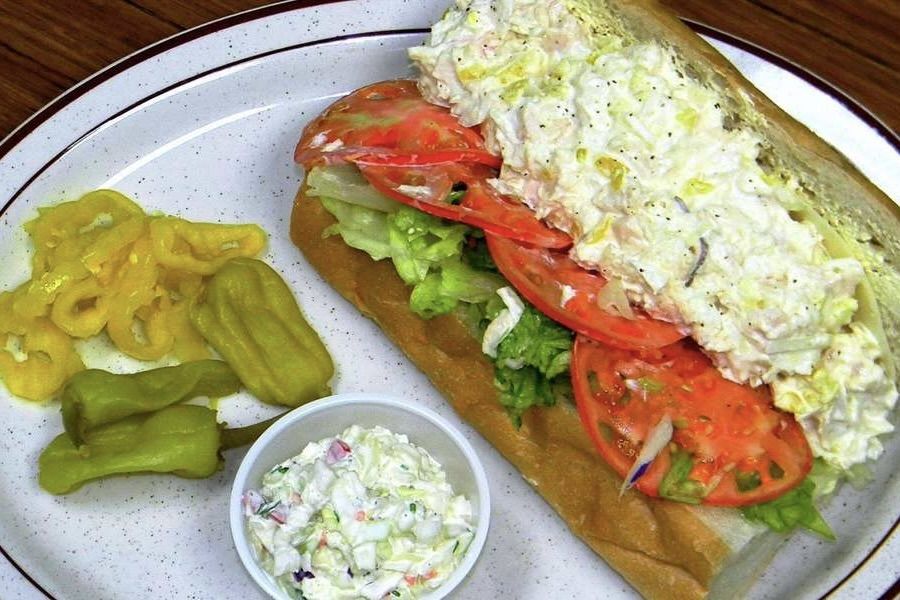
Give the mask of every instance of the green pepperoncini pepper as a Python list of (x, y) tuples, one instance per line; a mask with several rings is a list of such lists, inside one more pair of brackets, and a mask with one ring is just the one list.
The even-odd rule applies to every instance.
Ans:
[(202, 478), (213, 474), (222, 464), (220, 453), (220, 427), (216, 420), (216, 412), (206, 407), (194, 405), (173, 405), (151, 413), (137, 414), (86, 432), (83, 445), (77, 446), (66, 433), (58, 435), (39, 456), (39, 485), (50, 493), (65, 494), (76, 490), (88, 481), (111, 475), (144, 472), (170, 473), (189, 478)]
[(264, 402), (295, 407), (330, 393), (329, 383), (334, 371), (333, 362), (320, 338), (305, 320), (291, 291), (278, 274), (262, 261), (245, 258), (234, 258), (220, 268), (208, 283), (205, 295), (191, 310), (191, 321), (206, 340), (235, 370), (246, 388), (255, 396)]
[(210, 476), (223, 465), (221, 451), (250, 444), (281, 415), (247, 427), (226, 429), (224, 424), (218, 423), (216, 411), (203, 406), (180, 403), (198, 396), (224, 396), (238, 391), (241, 383), (229, 366), (222, 361), (204, 360), (132, 374), (116, 374), (97, 370), (83, 371), (68, 382), (63, 395), (63, 418), (67, 431), (58, 435), (39, 456), (39, 485), (52, 494), (66, 494), (76, 490), (89, 481), (112, 475), (148, 472), (169, 473), (188, 478), (201, 478)]
[(225, 362), (214, 360), (202, 360), (130, 374), (116, 374), (96, 369), (79, 372), (68, 381), (61, 395), (61, 411), (66, 432), (76, 446), (83, 443), (86, 432), (93, 428), (115, 422), (132, 415), (156, 411), (191, 398), (205, 396), (213, 398), (226, 396), (236, 393), (241, 387), (239, 378)]

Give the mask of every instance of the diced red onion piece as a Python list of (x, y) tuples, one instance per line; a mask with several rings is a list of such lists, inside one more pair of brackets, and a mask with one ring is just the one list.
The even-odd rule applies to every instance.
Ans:
[(255, 490), (247, 490), (243, 495), (242, 499), (245, 515), (248, 516), (255, 514), (263, 503), (263, 497)]
[(339, 439), (335, 439), (328, 448), (325, 459), (326, 464), (330, 466), (342, 460), (351, 454), (351, 447)]

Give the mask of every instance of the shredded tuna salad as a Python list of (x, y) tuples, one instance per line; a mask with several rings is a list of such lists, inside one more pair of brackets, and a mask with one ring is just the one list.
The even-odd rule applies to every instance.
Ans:
[(503, 169), (494, 183), (499, 190), (522, 198), (536, 213), (574, 236), (573, 259), (622, 286), (629, 299), (656, 318), (676, 323), (699, 343), (726, 378), (753, 385), (772, 384), (777, 406), (797, 413), (816, 454), (841, 469), (878, 457), (883, 449), (877, 436), (892, 430), (890, 418), (898, 392), (879, 364), (881, 350), (863, 324), (856, 321), (855, 291), (865, 273), (857, 260), (829, 256), (815, 227), (793, 219), (790, 212), (802, 205), (798, 182), (767, 174), (760, 165), (763, 142), (757, 133), (731, 122), (716, 92), (686, 75), (672, 49), (656, 43), (626, 43), (587, 22), (577, 0), (459, 0), (432, 29), (430, 40), (408, 52), (420, 71), (419, 87), (429, 101), (447, 106), (467, 125), (482, 124), (489, 148), (503, 156)]

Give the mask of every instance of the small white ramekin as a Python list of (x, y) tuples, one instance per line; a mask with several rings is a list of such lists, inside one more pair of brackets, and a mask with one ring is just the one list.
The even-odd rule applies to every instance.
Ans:
[(464, 494), (472, 502), (475, 535), (465, 555), (455, 571), (440, 587), (420, 598), (424, 600), (436, 600), (446, 597), (467, 575), (474, 565), (485, 543), (490, 521), (490, 494), (484, 469), (470, 444), (454, 427), (436, 413), (409, 400), (374, 393), (346, 393), (323, 398), (293, 410), (269, 427), (247, 451), (236, 474), (230, 497), (229, 516), (234, 545), (245, 568), (258, 585), (275, 600), (289, 600), (270, 574), (261, 567), (250, 544), (241, 502), (245, 490), (260, 488), (262, 476), (275, 465), (298, 454), (308, 443), (338, 434), (351, 425), (370, 427), (380, 425), (396, 433), (407, 435), (411, 442), (425, 449), (442, 465), (455, 492)]

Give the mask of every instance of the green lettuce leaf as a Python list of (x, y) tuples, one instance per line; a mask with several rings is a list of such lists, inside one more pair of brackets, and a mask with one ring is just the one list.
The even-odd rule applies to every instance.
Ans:
[[(517, 428), (521, 426), (521, 417), (531, 406), (553, 406), (562, 398), (572, 398), (571, 384), (568, 373), (574, 334), (548, 318), (526, 303), (525, 310), (517, 324), (498, 345), (495, 362), (495, 385), (501, 393), (500, 402), (506, 409), (513, 423)], [(492, 299), (488, 303), (486, 313), (489, 318), (495, 316), (502, 306), (497, 307)]]
[(476, 269), (495, 272), (499, 271), (489, 252), (483, 233), (479, 230), (472, 230), (463, 248), (463, 262)]
[(410, 308), (421, 317), (428, 318), (447, 313), (457, 308), (460, 302), (477, 305), (486, 302), (501, 287), (505, 285), (505, 281), (496, 274), (473, 269), (457, 258), (453, 258), (440, 263), (440, 268), (428, 274), (423, 281), (414, 286), (410, 298)]
[(836, 539), (832, 530), (814, 505), (815, 489), (815, 483), (811, 478), (807, 478), (798, 486), (785, 494), (774, 500), (760, 504), (742, 507), (741, 511), (744, 517), (751, 521), (761, 523), (778, 532), (787, 533), (799, 527), (805, 528), (831, 541)]
[(307, 178), (308, 194), (319, 196), (324, 206), (338, 221), (324, 231), (325, 235), (340, 235), (348, 245), (368, 253), (374, 260), (391, 259), (400, 277), (413, 288), (410, 299), (410, 308), (425, 319), (456, 310), (460, 303), (480, 304), (488, 300), (506, 283), (495, 271), (483, 270), (463, 258), (463, 250), (469, 236), (478, 237), (472, 229), (462, 224), (449, 222), (380, 196), (353, 167), (330, 166), (313, 169)]
[(526, 305), (525, 311), (516, 325), (498, 346), (496, 360), (497, 364), (507, 366), (520, 364), (536, 368), (548, 380), (568, 371), (573, 343), (573, 333), (545, 316), (530, 305)]
[(448, 259), (454, 258), (459, 262), (462, 251), (462, 245), (469, 227), (455, 223), (449, 224), (438, 218), (409, 207), (402, 205), (387, 217), (388, 237), (391, 249), (391, 257), (399, 275), (408, 285), (415, 285), (423, 281), (429, 272)]
[(517, 369), (495, 365), (495, 385), (500, 392), (500, 401), (506, 410), (513, 424), (517, 428), (521, 427), (522, 416), (528, 409), (534, 406), (554, 406), (560, 399), (572, 397), (570, 378), (563, 376), (550, 380), (533, 367), (527, 366)]
[(387, 214), (376, 210), (348, 203), (341, 200), (329, 197), (321, 197), (320, 199), (324, 207), (339, 221), (323, 230), (323, 236), (340, 235), (346, 244), (367, 253), (375, 260), (379, 260), (393, 256), (388, 233)]
[[(478, 334), (505, 305), (495, 291), (508, 284), (499, 273), (489, 253), (482, 232), (458, 223), (450, 223), (379, 195), (353, 167), (330, 167), (313, 169), (307, 178), (308, 195), (317, 195), (338, 222), (324, 231), (326, 235), (340, 234), (348, 245), (366, 252), (375, 260), (390, 258), (401, 278), (411, 287), (410, 308), (425, 319), (455, 311), (473, 326), (473, 333)], [(525, 312), (516, 326), (499, 345), (495, 365), (495, 384), (500, 392), (500, 399), (516, 427), (520, 426), (522, 414), (531, 406), (552, 406), (561, 398), (572, 398), (571, 384), (567, 375), (574, 335), (528, 305)]]
[(370, 185), (355, 166), (349, 165), (333, 165), (326, 167), (317, 167), (312, 169), (306, 177), (306, 195), (324, 198), (333, 198), (356, 205), (386, 213), (395, 211), (400, 203), (383, 195)]

